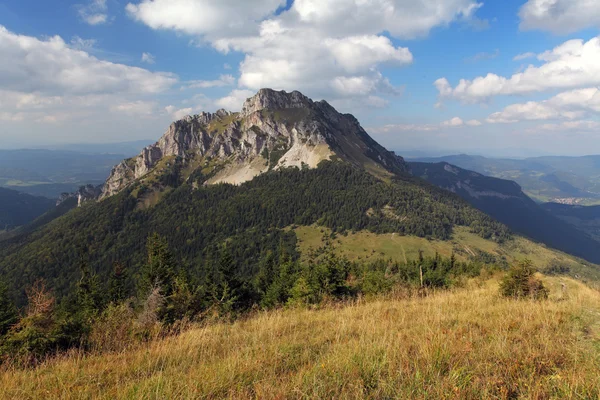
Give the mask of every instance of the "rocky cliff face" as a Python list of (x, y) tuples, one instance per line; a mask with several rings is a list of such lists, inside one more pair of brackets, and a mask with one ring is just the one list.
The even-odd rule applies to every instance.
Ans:
[(103, 191), (103, 185), (96, 186), (87, 184), (89, 185), (81, 186), (75, 193), (62, 193), (60, 197), (57, 199), (56, 206), (58, 206), (67, 200), (71, 198), (77, 198), (79, 208), (83, 203), (90, 201), (95, 201), (102, 195)]
[(382, 176), (409, 170), (403, 159), (384, 149), (368, 135), (353, 116), (339, 113), (325, 101), (315, 102), (297, 91), (290, 93), (263, 89), (246, 101), (240, 113), (233, 113), (223, 110), (186, 117), (172, 124), (158, 142), (145, 148), (137, 157), (123, 161), (113, 169), (102, 190), (102, 198), (112, 196), (138, 180), (163, 167), (165, 163), (178, 161), (189, 171), (199, 169), (210, 174), (205, 184), (225, 182), (235, 184), (247, 181), (268, 170), (291, 166), (315, 168), (321, 161), (336, 156)]

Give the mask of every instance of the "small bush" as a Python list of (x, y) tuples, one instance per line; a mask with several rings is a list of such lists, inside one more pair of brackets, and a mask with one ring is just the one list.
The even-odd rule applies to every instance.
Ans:
[(532, 262), (528, 260), (524, 260), (511, 267), (507, 274), (500, 283), (500, 292), (502, 296), (514, 298), (532, 298), (538, 300), (543, 299), (547, 299), (548, 295), (548, 290), (539, 279), (535, 278), (535, 271), (532, 265)]
[(111, 304), (104, 311), (95, 322), (92, 327), (89, 339), (90, 343), (92, 349), (98, 351), (120, 351), (127, 348), (137, 341), (135, 338), (135, 315), (131, 307), (127, 304)]

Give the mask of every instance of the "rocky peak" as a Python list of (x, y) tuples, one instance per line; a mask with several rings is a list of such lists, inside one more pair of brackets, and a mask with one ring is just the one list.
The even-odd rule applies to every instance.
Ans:
[(395, 173), (402, 173), (408, 170), (404, 160), (381, 146), (367, 134), (354, 117), (348, 114), (341, 114), (325, 101), (313, 101), (296, 90), (290, 93), (262, 88), (256, 95), (246, 100), (241, 113), (232, 113), (222, 109), (212, 113), (203, 112), (172, 123), (162, 137), (153, 145), (146, 147), (139, 156), (124, 161), (115, 167), (105, 184), (101, 198), (111, 196), (136, 183), (155, 185), (158, 179), (149, 179), (167, 175), (175, 162), (186, 175), (176, 177), (179, 182), (188, 179), (196, 170), (202, 173), (193, 175), (205, 177), (204, 184), (223, 183), (240, 184), (270, 170), (288, 167), (302, 167), (316, 168), (321, 161), (334, 157), (352, 163), (386, 180)]
[(277, 91), (270, 89), (261, 89), (256, 95), (246, 100), (243, 106), (241, 114), (243, 116), (248, 116), (258, 111), (266, 109), (271, 110), (275, 110), (299, 108), (310, 108), (314, 102), (298, 91), (294, 91), (290, 93), (283, 91)]
[(82, 186), (74, 193), (62, 193), (56, 203), (56, 207), (63, 203), (67, 200), (71, 198), (77, 198), (78, 202), (78, 207), (81, 207), (82, 204), (89, 201), (94, 201), (98, 199), (102, 193), (103, 185), (96, 186), (90, 184)]

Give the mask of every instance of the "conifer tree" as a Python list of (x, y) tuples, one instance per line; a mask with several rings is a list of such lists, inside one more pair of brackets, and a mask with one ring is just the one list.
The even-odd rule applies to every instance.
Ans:
[(154, 233), (148, 238), (147, 245), (147, 261), (143, 268), (142, 275), (141, 289), (145, 293), (149, 292), (152, 287), (160, 287), (162, 293), (166, 296), (171, 295), (173, 288), (173, 284), (175, 276), (175, 263), (171, 252), (165, 239), (156, 233)]
[(8, 291), (8, 287), (4, 282), (0, 281), (0, 337), (5, 335), (10, 329), (13, 325), (17, 323), (18, 319), (18, 314), (17, 309), (14, 303), (10, 297)]
[(128, 277), (126, 267), (121, 263), (117, 261), (113, 265), (113, 272), (109, 280), (109, 289), (108, 291), (109, 301), (114, 304), (118, 304), (122, 302), (128, 298), (129, 292), (128, 294), (127, 281)]

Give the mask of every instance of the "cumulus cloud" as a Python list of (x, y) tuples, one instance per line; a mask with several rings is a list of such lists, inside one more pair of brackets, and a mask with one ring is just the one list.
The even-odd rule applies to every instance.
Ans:
[(219, 99), (216, 101), (216, 105), (221, 108), (231, 111), (240, 111), (245, 100), (254, 95), (255, 93), (249, 90), (241, 90), (237, 89), (232, 91), (229, 95)]
[[(404, 66), (412, 63), (413, 57), (408, 48), (395, 46), (385, 32), (394, 38), (409, 39), (426, 36), (433, 28), (448, 25), (457, 21), (470, 22), (482, 4), (472, 0), (295, 0), (288, 9), (281, 11), (281, 7), (287, 3), (283, 0), (255, 0), (242, 2), (231, 0), (216, 2), (205, 0), (144, 0), (127, 4), (127, 10), (130, 16), (154, 29), (170, 29), (192, 35), (224, 53), (235, 51), (246, 55), (240, 66), (239, 90), (255, 90), (265, 87), (289, 90), (300, 90), (313, 97), (325, 97), (332, 101), (350, 100), (345, 102), (355, 104), (360, 100), (365, 104), (386, 95), (398, 94), (400, 90), (392, 86), (379, 70), (382, 65)], [(238, 98), (233, 92), (231, 98)]]
[(183, 118), (188, 115), (190, 115), (193, 113), (193, 109), (191, 107), (187, 108), (178, 109), (178, 108), (172, 105), (168, 105), (170, 106), (165, 107), (165, 110), (173, 120), (179, 120)]
[(482, 124), (483, 123), (478, 120), (470, 120), (465, 123), (465, 124), (472, 127), (481, 126)]
[(441, 98), (452, 98), (467, 102), (475, 102), (486, 101), (493, 96), (502, 95), (511, 95), (532, 93), (555, 89), (566, 89), (596, 85), (600, 84), (600, 37), (596, 37), (586, 42), (578, 39), (565, 42), (552, 50), (539, 54), (537, 58), (545, 63), (538, 67), (530, 65), (522, 72), (515, 74), (510, 77), (505, 77), (490, 73), (484, 77), (478, 77), (472, 80), (461, 79), (454, 88), (446, 78), (441, 78), (433, 82)]
[(85, 4), (80, 4), (76, 5), (77, 12), (81, 20), (90, 25), (99, 25), (108, 22), (107, 5), (107, 0), (92, 0)]
[(142, 0), (140, 3), (127, 3), (126, 10), (130, 16), (154, 29), (169, 29), (192, 35), (207, 36), (208, 40), (224, 36), (235, 36), (251, 34), (256, 30), (256, 22), (272, 14), (281, 6), (285, 6), (285, 0), (246, 0), (241, 2), (237, 0), (222, 0), (217, 2), (212, 0)]
[(101, 116), (106, 122), (111, 118), (106, 115), (139, 116), (151, 116), (156, 108), (155, 100), (147, 99), (166, 91), (179, 81), (177, 77), (167, 73), (154, 73), (144, 69), (100, 60), (87, 52), (95, 42), (75, 37), (68, 45), (62, 38), (56, 36), (41, 40), (30, 36), (18, 35), (0, 26), (0, 58), (12, 61), (0, 64), (0, 107), (3, 121), (24, 121), (28, 123), (57, 123), (74, 119), (85, 120)]
[(231, 75), (220, 75), (219, 79), (213, 80), (198, 80), (186, 82), (186, 85), (181, 88), (183, 89), (211, 88), (220, 87), (231, 86), (235, 84), (235, 78)]
[(148, 64), (155, 64), (155, 57), (151, 53), (143, 52), (142, 54), (141, 61)]
[(600, 2), (593, 0), (529, 0), (521, 8), (519, 12), (521, 30), (539, 30), (548, 31), (557, 34), (566, 34), (575, 32), (585, 28), (596, 27), (600, 27)]
[(461, 118), (457, 117), (455, 117), (451, 119), (443, 122), (442, 121), (441, 126), (446, 127), (456, 127), (461, 126), (465, 123), (464, 122)]
[(73, 49), (58, 36), (51, 37), (46, 40), (15, 34), (0, 25), (0, 54), (4, 60), (11, 60), (11, 62), (0, 63), (0, 88), (25, 92), (68, 93), (78, 94), (91, 93), (136, 93), (145, 94), (162, 92), (177, 82), (177, 77), (168, 73), (154, 73), (144, 69), (100, 60), (84, 51)]
[(491, 114), (486, 121), (490, 123), (512, 123), (521, 121), (536, 120), (569, 119), (574, 120), (589, 114), (600, 113), (600, 90), (596, 87), (569, 91), (561, 93), (547, 100), (539, 102), (531, 101), (524, 103), (508, 105), (502, 111)]

